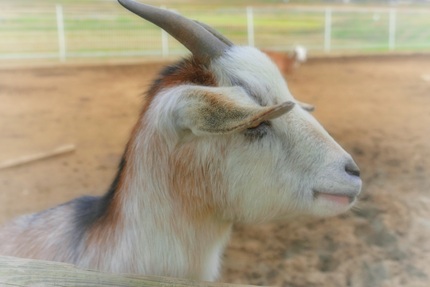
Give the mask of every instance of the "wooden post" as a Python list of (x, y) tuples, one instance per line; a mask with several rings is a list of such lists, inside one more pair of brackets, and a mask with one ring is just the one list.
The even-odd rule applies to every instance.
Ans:
[(0, 256), (0, 286), (13, 286), (17, 287), (40, 286), (49, 287), (53, 286), (72, 287), (103, 287), (107, 286), (126, 287), (181, 287), (190, 286), (201, 287), (205, 286), (210, 287), (245, 287), (245, 285), (238, 285), (208, 282), (202, 282), (184, 279), (149, 276), (143, 276), (120, 274), (109, 274), (96, 271), (80, 269), (73, 265), (64, 263), (27, 259), (12, 257)]

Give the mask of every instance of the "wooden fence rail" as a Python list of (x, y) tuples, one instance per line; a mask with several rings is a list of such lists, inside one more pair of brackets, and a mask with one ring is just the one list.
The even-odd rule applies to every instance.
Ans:
[(75, 287), (83, 286), (88, 287), (114, 286), (117, 287), (132, 287), (136, 286), (143, 287), (170, 287), (191, 286), (200, 287), (204, 286), (213, 287), (245, 287), (245, 285), (238, 285), (221, 283), (203, 282), (183, 279), (162, 277), (104, 273), (96, 271), (81, 269), (73, 265), (64, 263), (18, 258), (14, 257), (0, 256), (0, 286), (5, 287), (9, 286), (42, 287), (48, 286)]

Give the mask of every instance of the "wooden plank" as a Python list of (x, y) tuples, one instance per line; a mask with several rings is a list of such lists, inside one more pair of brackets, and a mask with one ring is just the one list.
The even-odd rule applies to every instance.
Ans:
[(205, 282), (183, 279), (163, 277), (104, 273), (92, 270), (81, 269), (71, 264), (20, 258), (4, 256), (0, 256), (0, 286), (4, 286), (47, 287), (53, 286), (70, 287), (77, 287), (81, 286), (90, 287), (113, 286), (118, 287), (133, 287), (137, 286), (144, 287), (148, 286), (157, 287), (172, 287), (191, 286), (200, 287), (204, 286), (213, 287), (245, 287), (245, 285), (238, 285), (221, 283)]

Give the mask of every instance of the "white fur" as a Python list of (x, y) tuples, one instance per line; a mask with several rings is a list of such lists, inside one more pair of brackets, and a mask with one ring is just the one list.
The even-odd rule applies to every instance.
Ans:
[[(281, 117), (272, 121), (276, 138), (271, 138), (254, 145), (245, 145), (239, 136), (229, 147), (233, 150), (236, 143), (236, 150), (228, 156), (226, 173), (230, 178), (230, 191), (226, 194), (232, 198), (227, 202), (235, 202), (229, 213), (230, 217), (239, 217), (241, 221), (252, 222), (283, 218), (303, 214), (310, 214), (320, 216), (336, 215), (347, 210), (351, 206), (343, 206), (322, 200), (314, 200), (312, 190), (316, 189), (320, 191), (338, 194), (358, 194), (361, 188), (361, 181), (346, 174), (345, 169), (346, 162), (351, 161), (350, 156), (338, 145), (309, 113), (296, 106), (292, 111)], [(240, 82), (248, 86), (253, 92), (261, 97), (262, 103), (268, 105), (288, 101), (295, 101), (288, 88), (282, 76), (268, 57), (256, 49), (249, 47), (234, 47), (225, 56), (214, 62), (213, 68), (221, 85), (231, 85), (231, 78), (239, 78)], [(239, 203), (243, 208), (236, 208)]]

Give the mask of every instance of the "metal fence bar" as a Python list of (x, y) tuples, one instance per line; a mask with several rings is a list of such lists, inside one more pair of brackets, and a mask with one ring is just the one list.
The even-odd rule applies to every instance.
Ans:
[(161, 35), (162, 51), (162, 55), (163, 57), (167, 57), (169, 54), (168, 37), (168, 33), (166, 31), (162, 30), (161, 31)]
[(332, 9), (330, 8), (326, 8), (325, 13), (325, 21), (324, 40), (324, 50), (327, 54), (328, 53), (331, 51), (331, 38), (332, 18)]
[[(168, 33), (162, 29), (160, 29), (161, 31), (161, 37), (162, 55), (163, 57), (167, 57), (169, 54), (168, 36)], [(166, 7), (165, 6), (161, 6), (162, 9), (166, 9)]]
[(64, 62), (66, 59), (66, 40), (64, 26), (64, 21), (63, 10), (62, 5), (58, 4), (56, 6), (56, 15), (57, 25), (58, 39), (59, 53), (59, 57), (60, 61)]
[(395, 45), (396, 27), (396, 11), (395, 9), (391, 9), (389, 12), (389, 50), (393, 50), (395, 49)]
[(249, 6), (246, 8), (247, 18), (247, 29), (248, 45), (253, 47), (254, 46), (255, 46), (254, 24), (254, 19), (253, 8)]

